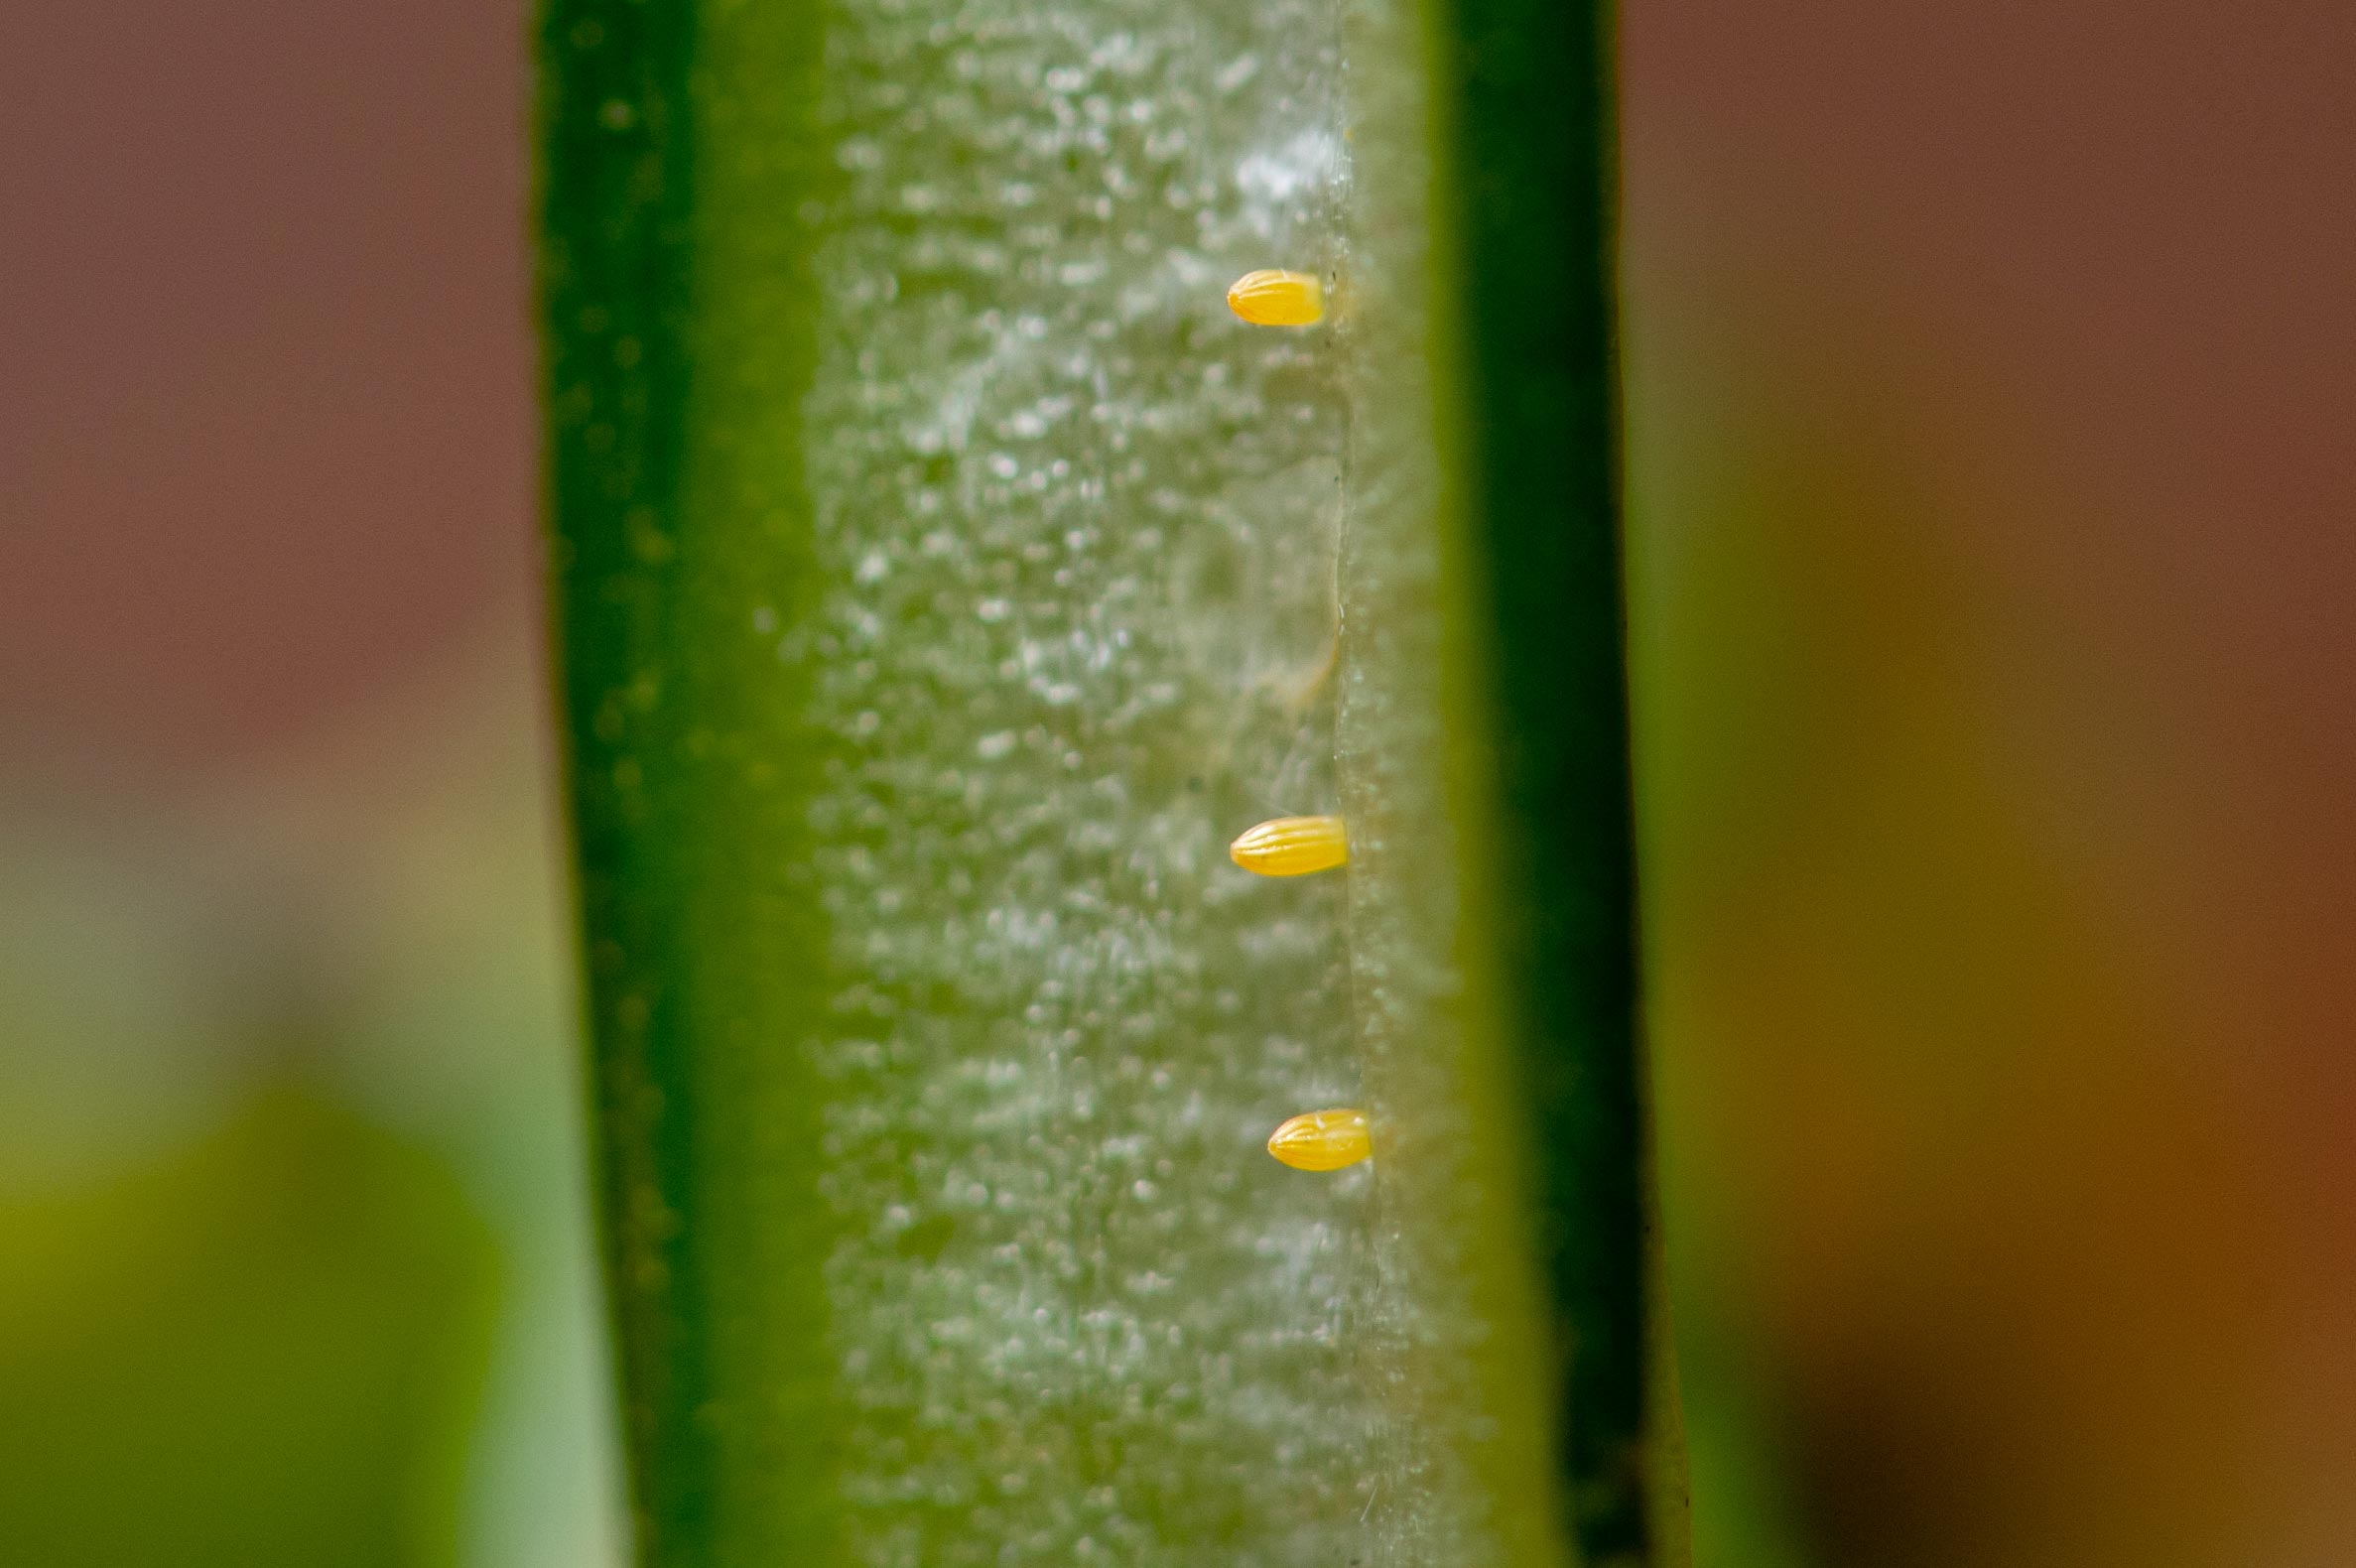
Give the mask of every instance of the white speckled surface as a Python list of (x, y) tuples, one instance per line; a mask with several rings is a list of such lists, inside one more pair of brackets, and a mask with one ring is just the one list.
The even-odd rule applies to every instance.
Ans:
[(1329, 808), (1334, 796), (1330, 649), (1346, 404), (1333, 331), (1251, 329), (1228, 314), (1225, 286), (1254, 266), (1328, 267), (1339, 241), (1338, 17), (1329, 4), (861, 4), (836, 30), (826, 116), (847, 186), (818, 252), (827, 307), (806, 457), (829, 595), (817, 626), (820, 720), (845, 746), (814, 820), (841, 972), (837, 1035), (814, 1043), (842, 1085), (828, 1117), (833, 1200), (848, 1230), (827, 1271), (843, 1382), (858, 1411), (845, 1467), (858, 1560), (884, 1568), (1004, 1564), (1345, 1564), (1365, 1558), (1371, 1398), (1353, 1369), (1352, 1295), (1368, 1288), (1369, 1173), (1305, 1176), (1265, 1155), (1268, 1130), (1295, 1111), (1356, 1100), (1341, 880), (1273, 886), (1231, 865), (1226, 843), (1261, 817)]

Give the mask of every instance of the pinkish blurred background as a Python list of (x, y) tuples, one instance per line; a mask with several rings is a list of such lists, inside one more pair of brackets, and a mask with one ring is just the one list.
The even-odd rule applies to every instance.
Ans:
[[(1908, 7), (1630, 0), (1626, 12), (1633, 614), (1665, 1179), (1705, 1566), (2356, 1563), (2356, 455), (2344, 428), (2356, 406), (2356, 10), (2322, 0)], [(34, 1563), (597, 1564), (612, 1560), (599, 1364), (578, 1200), (562, 906), (538, 693), (522, 14), (438, 0), (384, 12), (262, 1), (44, 5), (1, 3), (0, 745), (0, 1535)]]
[(1896, 6), (1841, 0), (1741, 6), (1627, 5), (1634, 621), (1669, 1219), (1693, 1419), (1700, 1555), (1713, 1564), (2340, 1564), (2356, 1562), (2356, 552), (2355, 334), (2356, 9), (2312, 2)]

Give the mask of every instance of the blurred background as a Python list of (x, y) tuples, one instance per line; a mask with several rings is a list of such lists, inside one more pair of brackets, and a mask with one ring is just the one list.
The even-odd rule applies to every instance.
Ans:
[[(1879, 0), (1627, 0), (1632, 606), (1665, 1192), (1705, 1567), (2356, 1563), (2356, 1057), (2345, 1021), (2356, 995), (2356, 555), (2355, 12), (2334, 0), (1894, 6)], [(0, 113), (0, 1536), (25, 1564), (610, 1565), (615, 1537), (601, 1361), (581, 1199), (563, 907), (538, 683), (522, 12), (513, 5), (3, 0)]]
[(35, 1568), (366, 1565), (601, 1568), (616, 1560), (604, 1384), (582, 1193), (563, 899), (537, 651), (534, 386), (528, 319), (525, 15), (520, 5), (0, 0), (0, 1560)]

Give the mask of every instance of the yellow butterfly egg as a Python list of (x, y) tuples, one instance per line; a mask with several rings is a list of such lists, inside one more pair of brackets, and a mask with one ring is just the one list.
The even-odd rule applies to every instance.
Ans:
[(1277, 269), (1267, 269), (1249, 272), (1231, 285), (1226, 298), (1234, 314), (1248, 324), (1262, 326), (1309, 326), (1322, 321), (1325, 306), (1324, 289), (1315, 275)]
[(1277, 818), (1251, 828), (1232, 843), (1231, 857), (1242, 868), (1265, 876), (1288, 876), (1312, 873), (1343, 865), (1349, 858), (1348, 837), (1341, 818), (1330, 816)]
[(1295, 1169), (1324, 1172), (1342, 1169), (1372, 1156), (1371, 1134), (1367, 1115), (1358, 1110), (1341, 1109), (1306, 1112), (1287, 1119), (1272, 1133), (1267, 1145), (1269, 1153), (1280, 1162)]

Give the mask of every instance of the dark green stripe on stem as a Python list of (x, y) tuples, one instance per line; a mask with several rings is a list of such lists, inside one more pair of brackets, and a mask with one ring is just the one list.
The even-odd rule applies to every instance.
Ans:
[[(551, 0), (540, 21), (541, 283), (553, 590), (587, 975), (596, 1178), (624, 1394), (624, 1431), (640, 1562), (654, 1566), (830, 1561), (839, 1530), (826, 1437), (835, 1427), (821, 1269), (834, 1226), (820, 1192), (823, 1097), (804, 1037), (831, 995), (806, 818), (827, 752), (806, 726), (808, 676), (775, 635), (816, 593), (798, 413), (814, 359), (808, 229), (791, 215), (833, 176), (809, 165), (821, 27), (815, 7)], [(707, 140), (734, 155), (700, 157)]]
[(1454, 29), (1442, 28), (1444, 118), (1456, 135), (1449, 171), (1466, 402), (1475, 614), (1488, 617), (1499, 864), (1489, 867), (1507, 1032), (1530, 1121), (1539, 1274), (1550, 1295), (1563, 1379), (1558, 1395), (1573, 1531), (1588, 1564), (1654, 1560), (1648, 1491), (1649, 1156), (1637, 1016), (1635, 885), (1622, 575), (1616, 251), (1618, 145), (1611, 7), (1553, 0), (1454, 0)]

